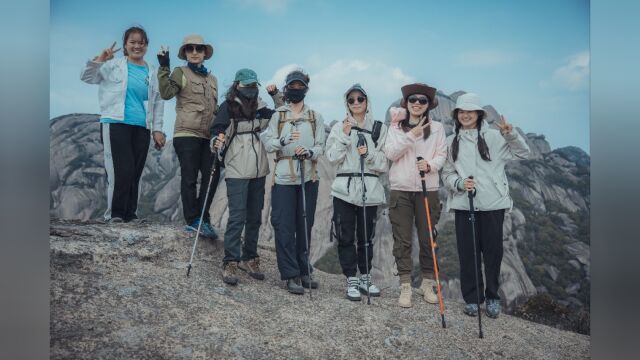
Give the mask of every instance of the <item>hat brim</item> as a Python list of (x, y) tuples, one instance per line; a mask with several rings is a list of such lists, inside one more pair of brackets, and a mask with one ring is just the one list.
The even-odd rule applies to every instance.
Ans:
[(486, 110), (485, 110), (481, 107), (475, 104), (467, 103), (462, 103), (454, 108), (454, 110), (452, 110), (452, 117), (453, 117), (455, 110), (474, 111), (482, 111), (486, 117)]
[(438, 101), (436, 95), (436, 88), (431, 87), (425, 84), (416, 83), (403, 86), (401, 90), (403, 97), (402, 103), (406, 105), (406, 101), (409, 96), (415, 94), (421, 94), (427, 96), (429, 99), (429, 103), (428, 110), (435, 109), (438, 105)]
[(260, 81), (259, 83), (258, 79), (249, 79), (245, 80), (240, 80), (239, 83), (243, 85), (247, 85), (250, 84), (255, 83), (260, 86), (261, 86)]
[[(195, 45), (203, 45), (206, 47), (205, 52), (204, 60), (207, 60), (211, 58), (214, 52), (214, 49), (212, 45), (208, 44), (192, 44)], [(182, 59), (183, 60), (187, 60), (185, 53), (185, 46), (190, 44), (185, 44), (180, 47), (180, 48), (178, 52), (178, 58)]]

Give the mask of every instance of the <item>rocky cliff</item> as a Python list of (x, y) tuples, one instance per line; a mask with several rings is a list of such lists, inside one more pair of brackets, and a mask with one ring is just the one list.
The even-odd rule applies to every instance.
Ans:
[[(543, 135), (523, 133), (521, 129), (517, 129), (527, 140), (532, 152), (531, 160), (512, 162), (507, 169), (515, 209), (505, 216), (504, 257), (501, 276), (501, 294), (505, 306), (509, 309), (523, 299), (540, 292), (547, 292), (563, 304), (579, 309), (589, 309), (590, 276), (589, 227), (589, 156), (580, 149), (571, 147), (552, 150)], [(106, 177), (103, 165), (99, 126), (96, 115), (72, 114), (51, 120), (51, 156), (50, 160), (51, 216), (55, 218), (85, 220), (100, 218), (106, 205), (105, 192)], [(179, 165), (172, 146), (170, 141), (162, 151), (150, 148), (143, 176), (139, 215), (158, 222), (181, 222), (182, 213), (179, 195)], [(320, 175), (320, 191), (312, 237), (311, 256), (317, 267), (327, 272), (340, 273), (336, 255), (336, 242), (329, 242), (330, 222), (332, 212), (330, 184), (335, 172), (325, 159), (321, 158), (318, 168)], [(383, 287), (398, 286), (394, 260), (391, 254), (392, 240), (391, 229), (386, 208), (380, 208), (377, 222), (372, 276)], [(459, 300), (458, 262), (451, 214), (443, 214), (439, 225), (439, 262), (443, 270), (445, 297)], [(450, 95), (438, 94), (440, 104), (433, 113), (434, 120), (442, 122), (449, 135), (453, 128), (451, 113), (460, 91)], [(226, 225), (226, 188), (223, 180), (218, 188), (211, 211), (214, 224), (223, 230)], [(263, 226), (259, 243), (266, 246), (273, 243), (272, 229), (269, 220), (270, 194), (267, 190), (263, 215)], [(490, 125), (500, 117), (492, 106), (486, 106)], [(441, 189), (441, 199), (446, 199), (446, 192)], [(420, 279), (415, 278), (415, 285), (419, 285)], [(518, 125), (517, 119), (509, 119)], [(268, 187), (272, 179), (268, 176)]]

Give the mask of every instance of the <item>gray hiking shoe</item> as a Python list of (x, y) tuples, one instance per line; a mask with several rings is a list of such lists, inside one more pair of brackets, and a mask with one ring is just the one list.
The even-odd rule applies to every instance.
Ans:
[(380, 295), (380, 289), (375, 285), (372, 282), (370, 274), (363, 274), (359, 279), (359, 289), (362, 294), (366, 295), (367, 293), (367, 283), (368, 281), (369, 289), (369, 295), (372, 297), (379, 297)]
[(347, 285), (346, 293), (346, 297), (348, 300), (355, 301), (360, 301), (361, 297), (359, 289), (359, 284), (360, 282), (358, 278), (358, 277), (353, 276), (355, 277), (347, 277), (346, 285)]
[(464, 307), (463, 312), (467, 315), (472, 316), (474, 317), (478, 315), (478, 306), (479, 305), (471, 303), (473, 304), (466, 304)]
[(500, 313), (501, 309), (500, 301), (497, 299), (487, 299), (486, 308), (486, 313), (488, 317), (496, 319)]
[(300, 284), (300, 280), (297, 276), (296, 278), (292, 278), (287, 280), (286, 287), (289, 293), (300, 295), (304, 294), (304, 289)]
[(311, 280), (309, 276), (310, 275), (303, 275), (300, 277), (301, 283), (301, 285), (305, 288), (317, 289), (318, 287), (318, 282), (315, 280)]

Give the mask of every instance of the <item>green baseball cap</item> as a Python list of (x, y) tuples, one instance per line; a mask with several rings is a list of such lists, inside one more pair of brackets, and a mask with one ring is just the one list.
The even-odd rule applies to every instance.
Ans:
[(253, 70), (246, 68), (242, 69), (241, 69), (236, 72), (234, 81), (238, 81), (243, 85), (247, 85), (252, 83), (256, 83), (260, 85), (257, 75)]

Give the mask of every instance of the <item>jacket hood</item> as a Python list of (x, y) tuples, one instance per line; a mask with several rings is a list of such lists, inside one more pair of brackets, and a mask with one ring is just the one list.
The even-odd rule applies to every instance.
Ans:
[(367, 106), (365, 116), (365, 123), (371, 122), (375, 121), (373, 119), (371, 108), (371, 102), (369, 97), (367, 93), (362, 86), (358, 82), (349, 88), (344, 94), (344, 104), (347, 116), (352, 116), (351, 112), (348, 105), (347, 99), (349, 94), (354, 91), (359, 91), (363, 93), (367, 99)]

